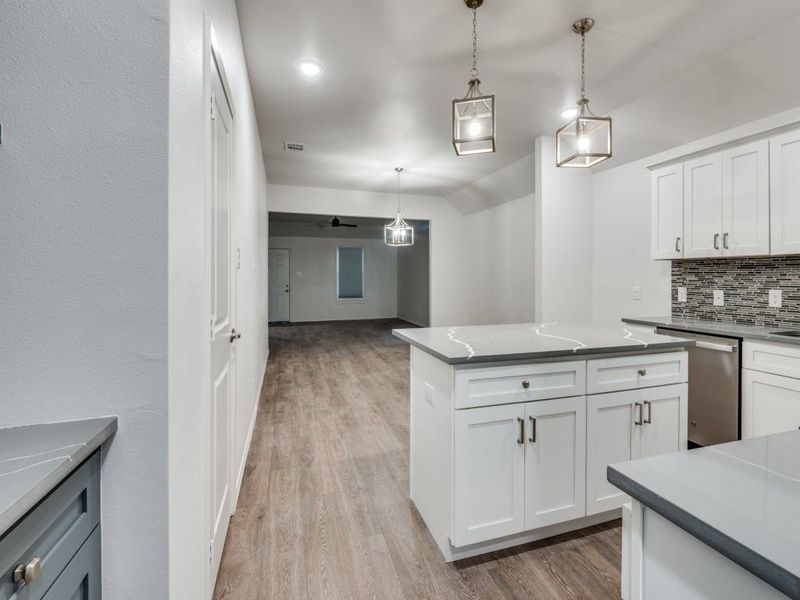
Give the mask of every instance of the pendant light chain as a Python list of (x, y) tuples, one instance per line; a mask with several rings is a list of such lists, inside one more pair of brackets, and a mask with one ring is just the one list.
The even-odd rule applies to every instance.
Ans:
[(472, 69), (471, 71), (472, 79), (478, 79), (477, 58), (477, 7), (472, 9), (473, 14), (473, 18), (472, 22), (473, 26), (472, 51)]
[(582, 31), (581, 34), (581, 101), (586, 101), (585, 86), (585, 51), (586, 47), (585, 40), (585, 31)]
[(401, 168), (396, 168), (396, 177), (397, 181), (396, 188), (397, 210), (398, 216), (400, 213), (400, 178)]

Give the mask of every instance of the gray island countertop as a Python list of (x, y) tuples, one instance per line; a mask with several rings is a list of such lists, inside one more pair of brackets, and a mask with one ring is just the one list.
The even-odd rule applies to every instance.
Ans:
[(622, 318), (623, 323), (657, 327), (664, 327), (682, 331), (699, 333), (704, 334), (791, 344), (800, 344), (800, 338), (782, 335), (776, 335), (776, 332), (800, 329), (800, 326), (789, 325), (765, 327), (736, 323), (728, 321), (718, 321), (703, 319), (666, 316), (658, 316), (654, 317), (640, 317)]
[(800, 430), (608, 466), (608, 480), (640, 502), (790, 597), (800, 599)]
[(0, 537), (99, 447), (104, 442), (114, 434), (117, 428), (117, 417), (94, 419), (4, 428), (0, 428)]
[(540, 324), (534, 323), (453, 327), (413, 328), (392, 330), (395, 336), (451, 365), (475, 363), (528, 360), (601, 354), (647, 352), (686, 348), (694, 343), (687, 340), (660, 335), (635, 332), (624, 325), (601, 327), (576, 323), (553, 322)]

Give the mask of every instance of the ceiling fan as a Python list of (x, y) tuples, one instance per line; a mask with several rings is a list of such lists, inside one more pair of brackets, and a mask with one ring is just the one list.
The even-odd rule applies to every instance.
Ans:
[(333, 216), (333, 217), (330, 221), (326, 221), (320, 222), (317, 225), (322, 228), (330, 226), (334, 228), (343, 227), (348, 227), (355, 228), (359, 226), (356, 224), (342, 223), (337, 216)]

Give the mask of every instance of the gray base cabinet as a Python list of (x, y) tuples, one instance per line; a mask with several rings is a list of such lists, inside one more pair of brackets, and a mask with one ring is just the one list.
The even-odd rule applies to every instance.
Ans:
[(69, 600), (76, 598), (83, 600), (97, 600), (101, 599), (100, 576), (100, 454), (98, 450), (67, 477), (9, 530), (0, 536), (0, 600)]

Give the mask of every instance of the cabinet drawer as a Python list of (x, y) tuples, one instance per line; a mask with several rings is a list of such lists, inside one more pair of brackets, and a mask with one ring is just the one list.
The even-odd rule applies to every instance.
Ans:
[[(0, 600), (40, 600), (100, 521), (100, 455), (98, 451), (69, 476), (19, 522), (0, 539)], [(18, 586), (14, 582), (14, 570), (17, 565), (28, 563), (34, 557), (41, 559), (41, 570), (39, 575), (32, 583)]]
[(58, 577), (44, 597), (44, 600), (101, 600), (101, 579), (100, 575), (101, 563), (101, 536), (100, 527), (97, 527)]
[(800, 378), (800, 346), (786, 344), (766, 342), (754, 342), (744, 341), (742, 345), (742, 366), (749, 369), (791, 377)]
[(603, 359), (589, 360), (587, 364), (587, 394), (593, 394), (635, 389), (688, 382), (688, 358), (686, 352), (672, 352), (663, 354), (631, 356)]
[(455, 387), (455, 407), (459, 409), (584, 395), (586, 386), (586, 361), (568, 361), (562, 362), (487, 368), (469, 369), (456, 372)]

